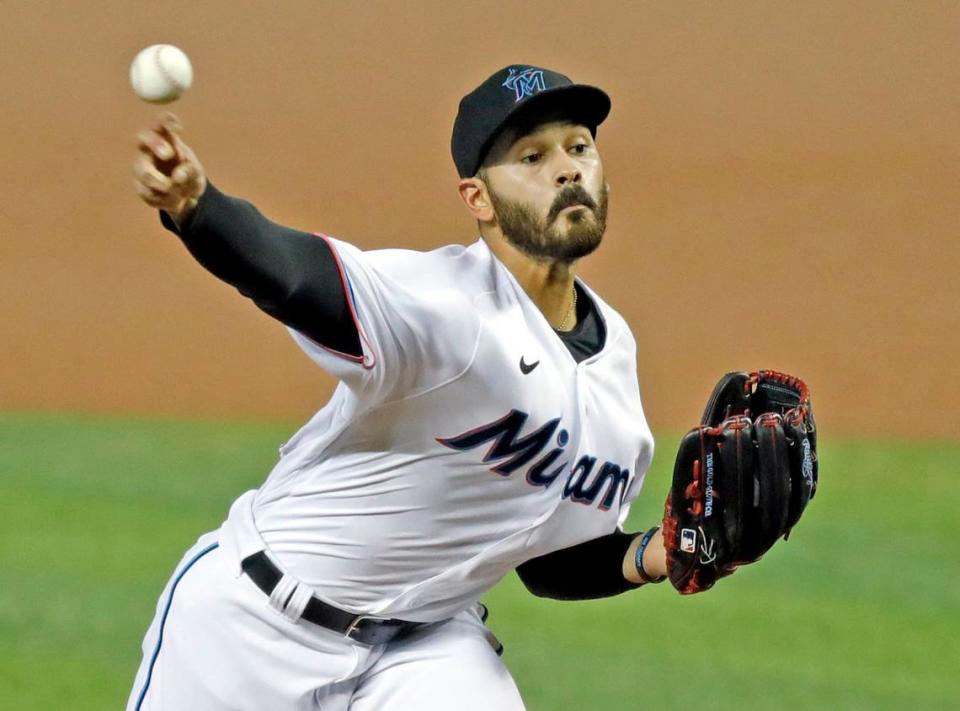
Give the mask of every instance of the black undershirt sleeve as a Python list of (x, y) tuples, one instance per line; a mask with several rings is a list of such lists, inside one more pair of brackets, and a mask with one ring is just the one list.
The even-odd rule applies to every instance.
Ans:
[(210, 272), (254, 301), (261, 310), (326, 347), (354, 356), (363, 355), (359, 335), (351, 313), (335, 256), (326, 241), (314, 235), (282, 226), (268, 220), (250, 202), (225, 195), (209, 183), (195, 210), (179, 228), (166, 213), (161, 212), (161, 221), (166, 228), (178, 235), (195, 259)]
[(609, 597), (634, 589), (640, 586), (625, 579), (622, 572), (622, 562), (631, 543), (637, 534), (618, 532), (526, 561), (517, 568), (518, 575), (530, 592), (537, 596), (562, 600), (577, 600)]

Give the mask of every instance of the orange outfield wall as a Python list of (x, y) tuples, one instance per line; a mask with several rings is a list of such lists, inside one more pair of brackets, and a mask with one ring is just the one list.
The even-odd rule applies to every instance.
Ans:
[(821, 428), (833, 434), (894, 434), (957, 438), (955, 365), (959, 328), (960, 122), (960, 5), (953, 2), (742, 2), (452, 3), (440, 2), (128, 3), (4, 2), (1, 7), (4, 107), (0, 120), (4, 159), (0, 164), (0, 408), (303, 419), (323, 403), (333, 383), (297, 350), (283, 329), (201, 269), (134, 196), (129, 183), (135, 132), (158, 112), (134, 98), (127, 83), (127, 64), (142, 46), (160, 41), (180, 45), (195, 61), (195, 87), (175, 108), (213, 180), (225, 191), (249, 198), (274, 219), (299, 228), (329, 232), (367, 248), (471, 242), (476, 231), (458, 202), (448, 137), (459, 97), (505, 63), (526, 62), (549, 66), (608, 90), (614, 108), (598, 139), (611, 189), (609, 232), (599, 252), (581, 265), (584, 277), (627, 317), (637, 335), (641, 383), (648, 415), (656, 429), (683, 429), (695, 420), (715, 379), (726, 370), (767, 366), (798, 373), (812, 386)]

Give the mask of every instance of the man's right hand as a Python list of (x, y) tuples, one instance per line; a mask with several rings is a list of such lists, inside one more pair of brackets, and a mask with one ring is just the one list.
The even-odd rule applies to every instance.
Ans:
[(137, 135), (137, 145), (140, 153), (133, 166), (134, 186), (137, 193), (144, 202), (151, 207), (163, 210), (179, 225), (183, 224), (195, 207), (207, 184), (205, 172), (192, 149), (183, 142), (179, 135), (182, 127), (177, 116), (169, 112), (164, 114), (153, 128), (140, 131)]

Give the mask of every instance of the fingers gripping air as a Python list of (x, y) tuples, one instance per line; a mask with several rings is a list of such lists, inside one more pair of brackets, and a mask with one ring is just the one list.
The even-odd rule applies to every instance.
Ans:
[(729, 373), (718, 383), (710, 397), (700, 425), (684, 435), (678, 451), (671, 490), (667, 498), (663, 526), (669, 576), (674, 587), (685, 595), (709, 589), (719, 578), (731, 574), (739, 566), (756, 561), (782, 537), (787, 537), (817, 489), (816, 430), (807, 386), (796, 377), (773, 371), (761, 371), (754, 373)]

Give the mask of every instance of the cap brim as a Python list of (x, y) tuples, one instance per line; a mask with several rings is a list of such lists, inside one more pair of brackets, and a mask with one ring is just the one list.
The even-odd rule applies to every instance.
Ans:
[(527, 132), (533, 129), (539, 123), (538, 116), (548, 116), (552, 118), (567, 118), (574, 122), (589, 127), (592, 133), (608, 117), (611, 107), (611, 101), (608, 95), (599, 88), (589, 85), (573, 84), (544, 90), (522, 102), (501, 121), (484, 145), (480, 155), (480, 162), (475, 169), (479, 169), (491, 147), (504, 130), (518, 125)]

